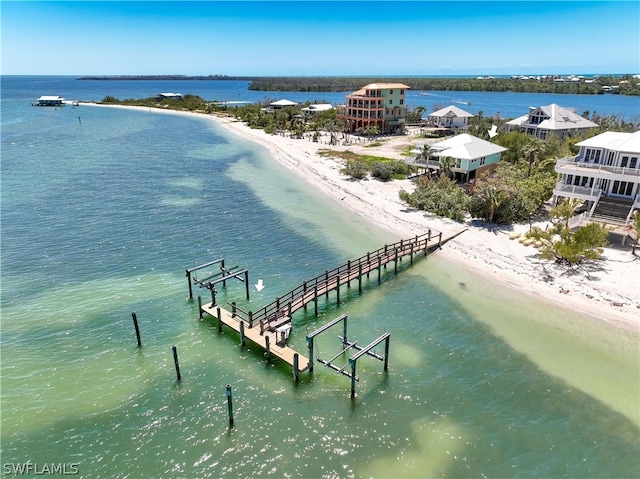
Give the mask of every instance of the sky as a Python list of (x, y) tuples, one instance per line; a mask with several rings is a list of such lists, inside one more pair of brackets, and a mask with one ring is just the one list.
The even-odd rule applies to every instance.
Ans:
[(262, 76), (324, 76), (483, 75), (640, 73), (640, 1), (601, 1), (406, 1), (314, 1), (254, 2), (174, 1), (38, 2), (1, 0), (1, 73), (9, 75), (151, 75), (156, 74)]

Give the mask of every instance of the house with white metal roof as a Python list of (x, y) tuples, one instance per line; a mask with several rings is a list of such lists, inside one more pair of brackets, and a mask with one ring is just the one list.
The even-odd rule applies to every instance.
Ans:
[(597, 124), (577, 114), (573, 111), (555, 104), (546, 106), (534, 107), (530, 107), (530, 111), (525, 115), (506, 122), (509, 131), (518, 130), (536, 137), (542, 140), (546, 140), (551, 135), (555, 135), (562, 139), (568, 136), (575, 136), (587, 131), (598, 126)]
[(502, 153), (508, 149), (469, 134), (461, 134), (433, 144), (430, 148), (430, 158), (424, 162), (409, 163), (414, 166), (425, 166), (430, 169), (438, 171), (442, 169), (441, 159), (448, 157), (453, 158), (454, 163), (451, 169), (458, 181), (468, 181), (475, 178), (481, 172), (491, 168), (500, 160)]
[(455, 106), (452, 105), (445, 108), (440, 109), (428, 115), (429, 118), (432, 119), (435, 125), (442, 128), (466, 128), (470, 117), (471, 119), (474, 115)]
[(291, 106), (295, 106), (299, 104), (297, 103), (286, 99), (282, 99), (277, 101), (276, 101), (269, 104), (269, 108), (273, 110), (275, 110)]
[(580, 149), (576, 156), (558, 160), (555, 169), (559, 176), (554, 192), (554, 203), (564, 198), (573, 198), (585, 200), (587, 208), (584, 218), (616, 225), (625, 224), (630, 220), (633, 210), (640, 209), (640, 130), (633, 133), (615, 132), (605, 132), (576, 144)]
[(329, 103), (317, 103), (315, 104), (311, 104), (308, 106), (304, 108), (302, 108), (302, 112), (306, 114), (313, 114), (324, 111), (329, 111), (334, 109), (333, 105)]
[(182, 99), (183, 95), (179, 93), (167, 92), (163, 92), (165, 93), (160, 93), (156, 95), (156, 99), (157, 101), (161, 101), (171, 99)]

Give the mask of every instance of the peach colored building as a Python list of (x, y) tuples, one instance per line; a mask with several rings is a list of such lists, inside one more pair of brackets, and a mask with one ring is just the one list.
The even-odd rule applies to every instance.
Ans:
[(355, 131), (372, 126), (378, 126), (380, 133), (392, 133), (404, 130), (406, 107), (406, 92), (410, 87), (401, 83), (372, 83), (351, 94), (347, 95), (345, 109), (338, 117), (348, 122), (350, 131)]

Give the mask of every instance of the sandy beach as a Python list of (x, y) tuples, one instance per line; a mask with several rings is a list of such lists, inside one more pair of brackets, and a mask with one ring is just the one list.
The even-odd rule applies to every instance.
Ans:
[[(636, 290), (640, 277), (640, 258), (631, 255), (630, 248), (613, 245), (605, 250), (604, 260), (578, 269), (571, 275), (567, 268), (539, 258), (534, 246), (526, 246), (510, 238), (511, 233), (525, 233), (529, 228), (528, 224), (497, 227), (469, 220), (466, 231), (446, 244), (438, 254), (461, 264), (475, 273), (531, 295), (540, 300), (555, 303), (592, 316), (640, 336), (640, 296)], [(411, 180), (379, 181), (371, 178), (355, 181), (339, 173), (343, 165), (341, 160), (319, 155), (321, 149), (350, 150), (356, 153), (403, 159), (401, 152), (407, 145), (424, 143), (425, 139), (413, 134), (380, 139), (381, 146), (372, 146), (367, 142), (353, 142), (349, 145), (328, 145), (328, 137), (321, 138), (320, 142), (313, 142), (309, 139), (295, 139), (284, 136), (267, 134), (262, 130), (252, 129), (245, 124), (230, 117), (177, 112), (181, 114), (206, 116), (221, 126), (245, 139), (256, 142), (268, 148), (274, 158), (308, 183), (324, 192), (329, 200), (338, 202), (401, 238), (423, 233), (429, 229), (446, 233), (460, 230), (461, 224), (412, 209), (400, 201), (398, 194), (401, 189), (412, 191), (414, 187)]]
[[(640, 258), (633, 258), (629, 249), (612, 247), (605, 250), (604, 261), (580, 270), (575, 274), (569, 274), (566, 268), (539, 258), (536, 249), (509, 238), (512, 232), (525, 233), (529, 228), (529, 224), (510, 227), (497, 227), (469, 222), (467, 231), (448, 243), (439, 253), (454, 261), (460, 262), (475, 272), (537, 297), (541, 300), (551, 301), (588, 314), (635, 332), (640, 333), (640, 297), (636, 290), (640, 273)], [(213, 116), (217, 123), (245, 138), (266, 146), (275, 158), (309, 183), (322, 190), (330, 198), (343, 204), (382, 227), (389, 229), (401, 238), (423, 233), (429, 228), (445, 233), (459, 230), (460, 224), (408, 208), (399, 198), (398, 194), (401, 189), (412, 191), (414, 187), (410, 180), (383, 182), (373, 179), (354, 181), (339, 173), (343, 165), (341, 160), (319, 156), (320, 149), (349, 150), (358, 153), (402, 159), (401, 150), (408, 144), (424, 143), (424, 139), (414, 135), (384, 139), (381, 146), (371, 147), (364, 143), (328, 146), (326, 138), (318, 143), (305, 139), (294, 139), (283, 136), (266, 134), (233, 119)]]

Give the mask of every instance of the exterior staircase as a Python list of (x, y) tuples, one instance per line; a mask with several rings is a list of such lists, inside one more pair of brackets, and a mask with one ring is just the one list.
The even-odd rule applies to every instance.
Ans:
[(591, 216), (591, 221), (594, 221), (616, 226), (624, 226), (626, 223), (626, 219), (633, 204), (633, 200), (602, 196)]

